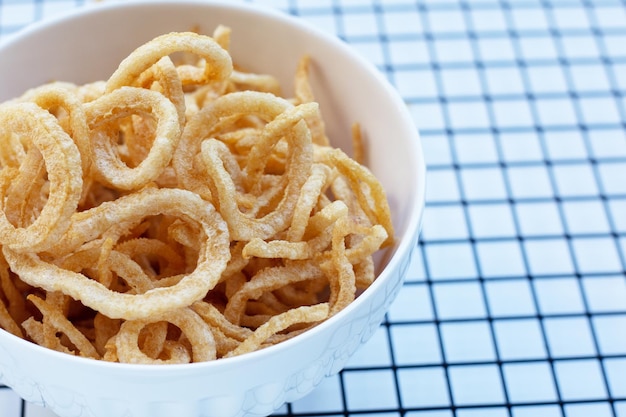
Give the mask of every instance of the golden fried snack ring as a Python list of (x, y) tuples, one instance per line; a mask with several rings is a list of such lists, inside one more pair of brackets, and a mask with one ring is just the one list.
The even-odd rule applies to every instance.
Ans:
[(6, 194), (13, 180), (20, 175), (19, 165), (12, 170), (7, 166), (0, 171), (0, 244), (16, 251), (41, 251), (47, 249), (63, 235), (69, 226), (71, 216), (76, 210), (82, 189), (81, 157), (77, 147), (73, 140), (59, 125), (55, 117), (35, 104), (25, 102), (23, 103), (6, 103), (0, 107), (0, 136), (22, 137), (27, 146), (38, 149), (43, 158), (48, 175), (49, 185), (49, 194), (45, 205), (34, 222), (26, 227), (16, 227), (10, 223), (4, 210)]
[(229, 77), (232, 71), (232, 60), (227, 51), (211, 38), (190, 32), (179, 32), (166, 34), (159, 36), (137, 48), (123, 60), (108, 80), (106, 86), (106, 91), (110, 92), (120, 87), (133, 85), (140, 75), (165, 56), (177, 52), (188, 52), (196, 55), (204, 60), (204, 68), (198, 67), (184, 66), (184, 76), (180, 78), (183, 84), (203, 84), (224, 81)]
[[(122, 87), (85, 105), (85, 111), (92, 134), (96, 136), (92, 141), (91, 147), (93, 166), (101, 181), (123, 190), (131, 190), (141, 188), (158, 177), (169, 163), (174, 150), (180, 138), (181, 127), (178, 120), (178, 114), (174, 105), (160, 93), (145, 89), (130, 87)], [(148, 154), (136, 167), (130, 168), (120, 159), (114, 147), (117, 142), (118, 132), (114, 125), (115, 120), (132, 115), (137, 114), (144, 116), (154, 114), (157, 124), (154, 140)]]

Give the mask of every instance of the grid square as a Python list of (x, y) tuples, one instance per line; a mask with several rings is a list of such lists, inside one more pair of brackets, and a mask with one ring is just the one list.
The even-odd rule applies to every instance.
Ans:
[(513, 26), (519, 31), (548, 31), (549, 25), (544, 10), (540, 8), (513, 8), (510, 13), (512, 18)]
[(579, 271), (583, 273), (612, 273), (622, 271), (623, 269), (616, 243), (612, 237), (597, 237), (589, 238), (579, 238), (573, 239), (572, 244), (573, 249)]
[(348, 37), (354, 37), (365, 36), (378, 35), (378, 28), (374, 13), (345, 13), (341, 15), (343, 23), (344, 35)]
[(478, 52), (481, 60), (487, 63), (504, 63), (509, 64), (515, 61), (516, 57), (514, 46), (509, 38), (490, 38), (482, 37), (477, 39)]
[(583, 299), (578, 282), (575, 278), (546, 278), (542, 279), (536, 279), (533, 281), (536, 293), (537, 301), (541, 313), (545, 315), (583, 313), (585, 308)]
[(608, 55), (614, 57), (622, 57), (626, 56), (626, 46), (625, 42), (626, 40), (626, 36), (619, 33), (613, 34), (606, 34), (604, 37), (604, 44), (606, 48)]
[(438, 364), (442, 362), (441, 348), (437, 328), (432, 324), (409, 324), (405, 325), (393, 325), (390, 329), (394, 358), (397, 365), (411, 365)]
[(488, 67), (484, 69), (485, 79), (487, 90), (491, 95), (517, 95), (525, 93), (524, 85), (520, 71), (517, 67)]
[(432, 41), (432, 45), (434, 48), (435, 56), (435, 60), (443, 64), (471, 62), (474, 62), (473, 49), (468, 39), (458, 39), (436, 38)]
[(457, 161), (461, 164), (467, 164), (494, 163), (498, 161), (498, 153), (493, 136), (480, 133), (476, 134), (464, 134), (460, 133), (453, 136), (454, 147)]
[(531, 65), (526, 68), (531, 91), (536, 94), (557, 93), (564, 93), (568, 91), (565, 75), (562, 67), (554, 64), (548, 64), (546, 65)]
[(581, 111), (582, 122), (588, 125), (605, 125), (603, 124), (619, 125), (622, 121), (618, 108), (618, 104), (614, 98), (610, 97), (583, 97), (585, 96), (579, 98), (579, 104)]
[(583, 317), (568, 317), (564, 318), (546, 318), (544, 321), (544, 327), (551, 356), (556, 358), (573, 357), (596, 355), (596, 351), (590, 326), (588, 320)]
[(485, 283), (485, 287), (490, 315), (494, 317), (506, 317), (527, 316), (536, 314), (532, 291), (528, 280), (524, 279), (516, 279), (514, 280), (508, 280), (490, 281)]
[(395, 85), (404, 97), (414, 99), (434, 98), (438, 96), (438, 92), (437, 85), (434, 74), (431, 70), (398, 70), (394, 72), (394, 77)]
[(475, 238), (514, 237), (516, 234), (516, 229), (510, 205), (501, 203), (480, 203), (476, 204), (470, 204), (467, 208), (472, 234)]
[(570, 60), (599, 59), (600, 55), (601, 55), (595, 38), (587, 33), (572, 33), (561, 38), (561, 44), (564, 55)]
[(554, 177), (559, 195), (563, 197), (572, 197), (597, 196), (599, 192), (591, 165), (585, 164), (567, 164), (565, 165), (556, 165), (553, 167)]
[(430, 294), (426, 285), (422, 284), (405, 284), (390, 307), (388, 313), (388, 319), (392, 322), (404, 322), (432, 320), (433, 316), (433, 309)]
[(604, 193), (610, 195), (622, 195), (626, 194), (626, 182), (622, 180), (626, 174), (626, 163), (618, 162), (620, 163), (602, 163), (598, 164), (598, 171)]
[(584, 277), (582, 283), (589, 310), (594, 313), (604, 313), (611, 312), (626, 311), (626, 281), (622, 275), (617, 275), (613, 276)]
[(611, 90), (611, 86), (607, 76), (606, 70), (603, 65), (587, 63), (585, 64), (570, 65), (569, 69), (575, 90), (579, 92), (595, 92), (599, 91), (603, 92)]
[(480, 270), (483, 277), (488, 278), (513, 277), (526, 275), (526, 270), (519, 243), (516, 239), (512, 241), (480, 242), (476, 244)]
[(482, 100), (478, 101), (447, 102), (447, 110), (449, 115), (451, 127), (454, 129), (487, 129), (490, 125), (487, 108), (485, 104)]
[(523, 202), (518, 203), (514, 206), (522, 235), (529, 237), (538, 236), (562, 235), (564, 232), (562, 225), (562, 221), (557, 203), (551, 202)]
[(492, 339), (491, 330), (487, 322), (483, 321), (477, 322), (449, 323), (442, 323), (440, 328), (446, 361), (450, 363), (461, 362), (474, 362), (491, 361), (495, 360), (495, 356), (494, 343)]
[(589, 21), (583, 8), (565, 7), (556, 7), (552, 9), (554, 21), (557, 27), (561, 30), (567, 30), (578, 29), (589, 30)]
[(430, 31), (436, 34), (451, 33), (466, 32), (465, 22), (462, 10), (458, 9), (444, 9), (442, 10), (429, 10), (426, 16), (429, 22)]
[(426, 206), (424, 214), (424, 222), (422, 234), (423, 238), (428, 241), (437, 240), (466, 239), (468, 236), (467, 223), (465, 219), (465, 215), (462, 207), (457, 205), (447, 206), (434, 206)]
[[(600, 130), (591, 130), (588, 132), (588, 136), (592, 153), (595, 158), (621, 158), (626, 157), (626, 132), (621, 129), (604, 129)], [(626, 84), (624, 88), (626, 90)]]
[(487, 316), (480, 284), (473, 282), (463, 282), (461, 283), (445, 283), (432, 285), (435, 302), (435, 308), (438, 314), (438, 318), (443, 320), (454, 319), (483, 318)]
[(555, 161), (562, 160), (587, 159), (588, 157), (584, 141), (580, 131), (576, 130), (567, 130), (565, 131), (549, 131), (544, 134), (544, 139), (548, 153), (551, 159)]
[(543, 359), (547, 357), (542, 331), (539, 321), (534, 319), (508, 319), (506, 320), (495, 320), (493, 324), (499, 355), (502, 360), (522, 360)]
[(442, 367), (425, 367), (427, 368), (405, 369), (400, 369), (397, 373), (401, 400), (403, 407), (415, 408), (422, 407), (436, 407), (449, 406), (450, 402), (445, 372)]
[(443, 108), (441, 104), (437, 103), (410, 103), (408, 106), (410, 113), (418, 128), (423, 131), (434, 130), (440, 132), (445, 129), (446, 125), (444, 118)]
[(626, 12), (623, 7), (618, 5), (614, 6), (610, 5), (597, 5), (592, 9), (598, 25), (604, 28), (622, 28), (626, 26)]
[(524, 241), (525, 248), (531, 274), (536, 275), (548, 275), (571, 274), (574, 270), (571, 256), (567, 242), (563, 239), (558, 239), (548, 238), (546, 239), (528, 240)]
[(500, 9), (482, 8), (480, 9), (473, 9), (468, 12), (472, 23), (473, 29), (479, 32), (502, 32), (506, 31), (508, 26), (504, 15)]
[(579, 404), (567, 404), (564, 406), (566, 417), (585, 417), (589, 416), (598, 417), (613, 417), (613, 413), (608, 403), (583, 403)]
[(425, 247), (426, 251), (426, 258), (428, 263), (429, 275), (432, 280), (443, 280), (475, 277), (477, 273), (475, 262), (475, 257), (471, 246), (465, 241), (460, 243), (430, 244)]
[(496, 125), (503, 129), (510, 128), (516, 128), (530, 126), (534, 126), (533, 118), (528, 101), (524, 99), (498, 99), (493, 101), (493, 110)]
[(565, 401), (576, 401), (602, 399), (606, 399), (607, 394), (603, 379), (601, 368), (598, 360), (564, 360), (554, 362), (555, 372), (562, 399)]
[(551, 36), (546, 36), (541, 35), (537, 36), (527, 36), (519, 38), (519, 44), (522, 56), (526, 61), (537, 61), (556, 60), (558, 57), (558, 52), (555, 45), (554, 40)]
[(317, 413), (340, 412), (343, 410), (343, 404), (340, 378), (336, 374), (335, 376), (323, 379), (311, 394), (291, 403), (292, 410), (297, 413)]
[[(392, 63), (397, 66), (406, 65), (421, 65), (430, 63), (430, 56), (426, 42), (422, 39), (396, 39), (390, 40), (387, 45)], [(401, 16), (406, 16), (405, 12), (400, 12)], [(389, 27), (388, 23), (385, 27)]]
[(556, 405), (531, 405), (527, 406), (518, 406), (512, 407), (512, 417), (563, 417), (561, 411), (560, 407)]
[(441, 68), (439, 75), (440, 76), (443, 88), (443, 92), (447, 97), (462, 96), (480, 96), (482, 93), (482, 88), (480, 78), (478, 72), (473, 68)]
[(360, 346), (350, 358), (345, 368), (362, 367), (389, 367), (391, 364), (391, 355), (387, 330), (384, 326), (380, 326), (366, 343)]
[(504, 392), (497, 365), (472, 365), (470, 366), (449, 366), (449, 375), (454, 402), (458, 405), (493, 404), (500, 404), (504, 402)]
[(383, 24), (384, 22), (385, 33), (392, 35), (400, 35), (419, 34), (423, 32), (420, 16), (417, 11), (404, 9), (400, 11), (385, 10), (382, 14)]
[(562, 205), (567, 227), (570, 234), (589, 234), (594, 233), (605, 234), (609, 234), (611, 230), (604, 206), (600, 201), (594, 200), (588, 201), (565, 201)]
[(626, 332), (626, 315), (611, 315), (607, 316), (597, 316), (592, 318), (592, 321), (598, 343), (599, 350), (604, 355), (626, 355)]
[(512, 195), (517, 199), (540, 198), (552, 198), (554, 195), (550, 175), (545, 165), (528, 165), (526, 166), (510, 166), (506, 171), (511, 189)]
[(469, 168), (461, 169), (461, 179), (465, 198), (469, 201), (502, 200), (507, 198), (506, 189), (501, 169), (496, 168)]
[(543, 155), (541, 146), (537, 134), (524, 132), (501, 132), (499, 138), (504, 159), (509, 162), (538, 162), (543, 161)]
[(573, 102), (570, 100), (565, 98), (551, 97), (537, 97), (535, 101), (536, 114), (542, 127), (561, 128), (565, 127), (570, 128), (578, 126), (579, 122)]
[(548, 402), (554, 401), (558, 398), (550, 366), (546, 363), (523, 363), (521, 364), (507, 364), (503, 365), (503, 370), (504, 378), (509, 400), (514, 403), (525, 403)]
[(382, 370), (354, 371), (343, 372), (345, 388), (345, 392), (347, 408), (352, 411), (363, 411), (375, 409), (375, 410), (391, 408), (397, 408), (398, 404), (398, 399), (396, 393), (394, 375), (392, 370), (386, 369)]
[(614, 398), (622, 398), (626, 397), (626, 379), (624, 379), (624, 375), (626, 375), (626, 358), (610, 358), (603, 361), (610, 393)]
[(427, 182), (429, 186), (426, 191), (426, 201), (431, 203), (438, 202), (458, 202), (460, 199), (460, 193), (455, 171), (450, 170), (432, 170), (427, 171)]

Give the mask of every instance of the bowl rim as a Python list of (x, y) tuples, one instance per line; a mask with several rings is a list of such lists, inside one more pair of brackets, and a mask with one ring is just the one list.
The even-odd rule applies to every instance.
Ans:
[(126, 9), (150, 6), (193, 6), (210, 8), (215, 7), (228, 9), (238, 12), (257, 14), (262, 19), (273, 20), (296, 30), (305, 31), (342, 52), (358, 63), (368, 75), (384, 88), (390, 100), (398, 110), (400, 118), (406, 126), (415, 126), (410, 130), (412, 137), (406, 142), (415, 158), (416, 166), (412, 168), (418, 188), (411, 195), (407, 206), (411, 212), (403, 237), (394, 248), (385, 265), (371, 285), (351, 303), (332, 317), (297, 336), (272, 346), (237, 356), (212, 361), (184, 364), (170, 364), (163, 366), (143, 364), (114, 363), (66, 354), (32, 343), (0, 329), (0, 339), (7, 338), (18, 343), (24, 343), (25, 348), (38, 350), (44, 355), (71, 363), (77, 362), (96, 367), (103, 367), (112, 372), (130, 370), (134, 372), (162, 373), (167, 374), (193, 370), (216, 369), (257, 360), (268, 355), (273, 355), (293, 344), (303, 343), (351, 312), (374, 295), (376, 288), (385, 284), (385, 277), (393, 270), (400, 268), (400, 262), (411, 257), (412, 251), (417, 250), (417, 243), (423, 220), (425, 204), (426, 166), (418, 129), (399, 93), (375, 66), (341, 39), (314, 26), (305, 20), (281, 10), (254, 3), (241, 3), (224, 0), (113, 0), (102, 3), (88, 3), (83, 6), (34, 22), (15, 32), (11, 33), (0, 39), (0, 53), (7, 47), (48, 28), (91, 15), (114, 9)]

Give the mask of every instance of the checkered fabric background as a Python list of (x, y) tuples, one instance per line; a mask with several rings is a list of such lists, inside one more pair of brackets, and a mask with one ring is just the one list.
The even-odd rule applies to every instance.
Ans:
[[(325, 381), (313, 394), (276, 412), (280, 416), (540, 417), (626, 417), (626, 0), (257, 0), (262, 4), (281, 9), (342, 38), (379, 68), (399, 90), (419, 127), (429, 170), (426, 210), (422, 238), (404, 287), (377, 333), (356, 355), (342, 373)], [(33, 21), (81, 6), (84, 0), (0, 0), (0, 36), (7, 36)], [(53, 417), (49, 411), (22, 402), (10, 389), (0, 386), (0, 417)]]

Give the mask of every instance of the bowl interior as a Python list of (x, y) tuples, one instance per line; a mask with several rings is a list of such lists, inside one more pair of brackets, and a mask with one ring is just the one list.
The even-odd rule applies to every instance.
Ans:
[[(378, 71), (341, 42), (278, 12), (255, 7), (217, 2), (187, 0), (181, 1), (156, 1), (149, 2), (113, 2), (86, 6), (78, 12), (35, 25), (0, 43), (0, 102), (18, 96), (27, 89), (53, 80), (73, 82), (79, 84), (106, 79), (113, 73), (120, 61), (139, 45), (165, 32), (196, 30), (210, 35), (218, 24), (232, 27), (231, 53), (235, 62), (248, 70), (275, 75), (282, 84), (286, 97), (291, 94), (295, 68), (300, 57), (308, 53), (312, 59), (311, 74), (313, 89), (326, 123), (328, 134), (333, 144), (351, 152), (351, 123), (360, 122), (369, 156), (367, 164), (386, 189), (392, 210), (398, 240), (392, 250), (400, 258), (406, 258), (413, 248), (422, 216), (424, 201), (424, 164), (417, 132), (403, 102)], [(396, 261), (396, 257), (387, 256), (380, 261), (379, 270)]]

